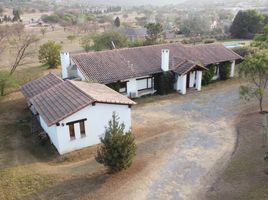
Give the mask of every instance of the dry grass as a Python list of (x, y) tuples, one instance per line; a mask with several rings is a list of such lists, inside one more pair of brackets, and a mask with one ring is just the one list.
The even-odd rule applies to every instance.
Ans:
[(264, 152), (268, 151), (267, 142), (265, 148), (263, 145), (263, 131), (261, 126), (262, 122), (263, 115), (257, 113), (253, 113), (247, 115), (242, 118), (240, 123), (238, 126), (238, 145), (235, 153), (227, 167), (223, 173), (216, 182), (208, 193), (207, 198), (210, 199), (235, 199), (251, 200), (268, 199), (268, 192), (267, 185), (268, 183), (267, 176), (263, 171), (268, 169), (267, 161), (264, 161)]

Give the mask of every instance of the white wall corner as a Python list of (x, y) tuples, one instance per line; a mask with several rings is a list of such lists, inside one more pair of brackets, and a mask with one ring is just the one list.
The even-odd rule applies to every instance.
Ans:
[(202, 83), (202, 71), (197, 71), (196, 74), (197, 72), (196, 77), (196, 89), (199, 91), (201, 91)]
[(230, 77), (234, 77), (235, 73), (235, 60), (233, 61), (231, 61), (231, 68), (230, 71), (231, 69), (230, 73)]

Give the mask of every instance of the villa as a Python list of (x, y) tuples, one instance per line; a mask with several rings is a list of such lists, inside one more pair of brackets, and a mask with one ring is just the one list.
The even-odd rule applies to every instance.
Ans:
[(84, 81), (93, 82), (109, 85), (116, 83), (119, 85), (119, 92), (129, 97), (134, 98), (149, 94), (153, 94), (157, 92), (156, 83), (156, 79), (157, 75), (169, 72), (174, 76), (174, 84), (173, 89), (185, 95), (188, 88), (194, 88), (199, 91), (202, 89), (202, 72), (212, 67), (215, 73), (213, 79), (215, 80), (219, 78), (219, 68), (222, 63), (230, 63), (231, 67), (230, 76), (233, 77), (235, 73), (235, 63), (243, 58), (221, 44), (205, 44), (189, 46), (178, 43), (171, 44), (166, 44), (147, 46), (132, 48), (117, 49), (98, 52), (81, 53), (77, 54), (70, 54), (62, 51), (61, 55), (62, 79), (76, 79)]

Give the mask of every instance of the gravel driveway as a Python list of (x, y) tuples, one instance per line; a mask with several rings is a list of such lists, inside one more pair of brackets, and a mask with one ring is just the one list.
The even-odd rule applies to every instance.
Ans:
[[(217, 84), (213, 87), (207, 88), (201, 92), (194, 92), (185, 96), (181, 96), (177, 95), (168, 99), (135, 107), (133, 110), (133, 117), (134, 125), (145, 126), (151, 125), (152, 129), (155, 127), (161, 128), (163, 126), (167, 135), (170, 135), (172, 142), (167, 145), (162, 143), (158, 145), (156, 150), (166, 150), (161, 162), (159, 162), (159, 167), (157, 172), (151, 180), (146, 193), (142, 198), (155, 200), (156, 199), (202, 199), (202, 193), (209, 185), (218, 171), (229, 158), (235, 145), (236, 140), (235, 121), (241, 112), (253, 104), (240, 101), (238, 90), (239, 84), (230, 82), (232, 83), (224, 83)], [(144, 152), (140, 144), (138, 152)], [(148, 147), (149, 143), (143, 145)]]

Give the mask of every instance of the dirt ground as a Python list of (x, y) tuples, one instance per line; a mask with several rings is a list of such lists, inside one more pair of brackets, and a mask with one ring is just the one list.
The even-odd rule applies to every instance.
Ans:
[(132, 112), (133, 124), (133, 133), (135, 134), (138, 147), (137, 154), (132, 166), (127, 170), (113, 175), (107, 174), (105, 169), (94, 161), (94, 155), (97, 147), (91, 147), (62, 156), (58, 155), (53, 147), (48, 144), (44, 146), (40, 145), (36, 137), (30, 133), (30, 124), (31, 116), (25, 105), (25, 101), (20, 93), (14, 93), (3, 100), (0, 105), (0, 177), (0, 199), (116, 199), (197, 199), (197, 195), (208, 189), (217, 171), (215, 167), (228, 159), (233, 151), (236, 139), (235, 125), (241, 113), (250, 108), (257, 109), (252, 102), (242, 103), (239, 98), (238, 91), (239, 82), (232, 80), (228, 82), (216, 83), (204, 88), (202, 92), (191, 92), (184, 96), (175, 94), (159, 97), (149, 97), (138, 100), (138, 105), (134, 107)]
[(250, 113), (243, 116), (240, 123), (238, 124), (237, 129), (238, 134), (237, 147), (229, 163), (222, 173), (215, 182), (209, 189), (206, 196), (206, 199), (221, 199), (236, 200), (240, 199), (247, 200), (257, 200), (268, 199), (268, 178), (266, 173), (268, 169), (268, 163), (264, 159), (264, 153), (268, 151), (268, 147), (267, 138), (265, 141), (265, 136), (263, 132), (263, 127), (265, 116), (258, 113)]

